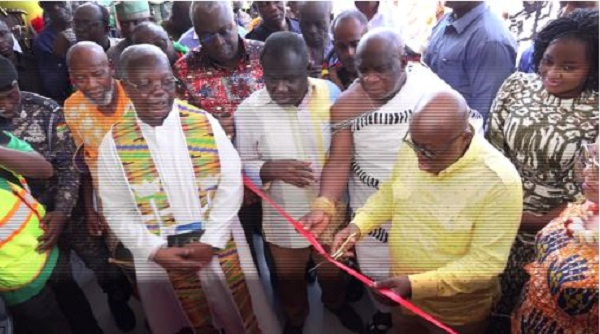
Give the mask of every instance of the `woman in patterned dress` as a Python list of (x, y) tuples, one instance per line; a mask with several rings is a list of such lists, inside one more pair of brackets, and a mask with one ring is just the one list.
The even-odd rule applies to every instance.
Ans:
[(577, 204), (572, 204), (560, 215), (539, 232), (536, 238), (536, 259), (525, 268), (531, 277), (523, 292), (524, 300), (512, 316), (512, 333), (560, 333), (564, 334), (589, 333), (598, 333), (598, 186), (598, 140), (583, 156), (584, 167), (583, 172), (584, 179), (583, 188), (585, 202)]
[(534, 241), (536, 233), (557, 216), (582, 192), (575, 180), (574, 169), (575, 162), (584, 142), (592, 142), (598, 135), (599, 116), (598, 107), (598, 10), (580, 10), (551, 22), (538, 34), (535, 41), (534, 58), (537, 73), (514, 73), (503, 84), (493, 104), (486, 135), (489, 141), (512, 161), (522, 177), (524, 190), (524, 210), (521, 227), (502, 278), (502, 296), (494, 313), (493, 329), (506, 333), (509, 325), (509, 319), (523, 287), (528, 278), (522, 267), (534, 260)]

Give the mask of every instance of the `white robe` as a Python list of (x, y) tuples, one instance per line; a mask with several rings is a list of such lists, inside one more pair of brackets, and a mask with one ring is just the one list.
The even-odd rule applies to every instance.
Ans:
[[(205, 232), (200, 241), (217, 248), (224, 248), (232, 234), (237, 245), (240, 261), (252, 299), (252, 305), (262, 332), (269, 333), (279, 332), (279, 325), (268, 302), (237, 216), (243, 197), (243, 188), (241, 176), (241, 162), (238, 154), (217, 121), (209, 115), (219, 153), (221, 171), (219, 187), (213, 199), (208, 221), (204, 220), (206, 207), (201, 208), (193, 169), (176, 104), (162, 126), (152, 127), (138, 120), (166, 192), (172, 212), (178, 224), (184, 224), (203, 221)], [(100, 146), (98, 165), (99, 194), (103, 205), (103, 213), (111, 229), (119, 239), (133, 254), (138, 287), (145, 313), (153, 333), (170, 334), (190, 326), (171, 285), (166, 271), (150, 259), (157, 250), (166, 246), (166, 236), (174, 232), (162, 227), (160, 236), (150, 233), (143, 222), (121, 164), (112, 135), (108, 133)], [(243, 324), (225, 281), (224, 274), (216, 258), (198, 273), (207, 299), (211, 307), (214, 328), (223, 329), (228, 333), (243, 333)], [(136, 191), (144, 191), (143, 187), (137, 186)], [(144, 187), (152, 189), (152, 183)]]

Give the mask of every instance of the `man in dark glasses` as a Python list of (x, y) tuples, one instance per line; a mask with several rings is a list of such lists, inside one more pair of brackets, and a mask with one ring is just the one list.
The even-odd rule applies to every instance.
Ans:
[[(521, 221), (522, 209), (522, 187), (520, 177), (512, 163), (482, 137), (477, 135), (469, 119), (470, 111), (463, 97), (453, 90), (442, 90), (427, 96), (418, 104), (397, 159), (391, 178), (380, 186), (378, 192), (371, 196), (346, 229), (337, 234), (333, 248), (335, 252), (346, 239), (344, 250), (351, 248), (355, 242), (387, 221), (391, 221), (389, 245), (391, 262), (389, 277), (375, 283), (375, 293), (381, 288), (390, 288), (405, 298), (410, 298), (413, 303), (460, 333), (484, 333), (493, 303), (498, 293), (498, 275), (504, 270), (510, 249)], [(392, 309), (392, 321), (396, 332), (415, 333), (439, 333), (439, 329), (419, 317), (407, 314), (400, 306)]]

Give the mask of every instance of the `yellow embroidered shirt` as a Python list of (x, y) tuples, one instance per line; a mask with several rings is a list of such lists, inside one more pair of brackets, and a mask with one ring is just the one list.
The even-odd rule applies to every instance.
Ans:
[(475, 136), (464, 156), (455, 163), (437, 175), (419, 170), (416, 154), (406, 144), (401, 148), (392, 176), (367, 202), (353, 221), (364, 234), (385, 222), (392, 221), (389, 241), (392, 276), (408, 276), (412, 287), (412, 300), (420, 307), (442, 321), (452, 325), (459, 325), (482, 320), (488, 316), (493, 302), (498, 292), (498, 275), (503, 271), (520, 222), (522, 211), (522, 189), (520, 177), (513, 165), (481, 136)]

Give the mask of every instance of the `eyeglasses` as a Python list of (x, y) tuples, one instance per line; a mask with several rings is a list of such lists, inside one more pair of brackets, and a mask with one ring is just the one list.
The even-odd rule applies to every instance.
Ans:
[(409, 139), (409, 132), (407, 131), (403, 139), (403, 142), (413, 149), (415, 153), (420, 154), (426, 157), (427, 159), (432, 160), (447, 151), (455, 141), (463, 135), (465, 131), (462, 132), (456, 136), (451, 138), (447, 144), (437, 152), (433, 152), (432, 150), (428, 149), (421, 145)]
[(175, 89), (177, 83), (179, 82), (177, 78), (173, 76), (159, 80), (144, 80), (137, 84), (127, 80), (123, 80), (129, 85), (133, 87), (142, 94), (147, 95), (154, 91), (156, 86), (156, 82), (158, 81), (160, 88), (164, 91), (170, 92)]

